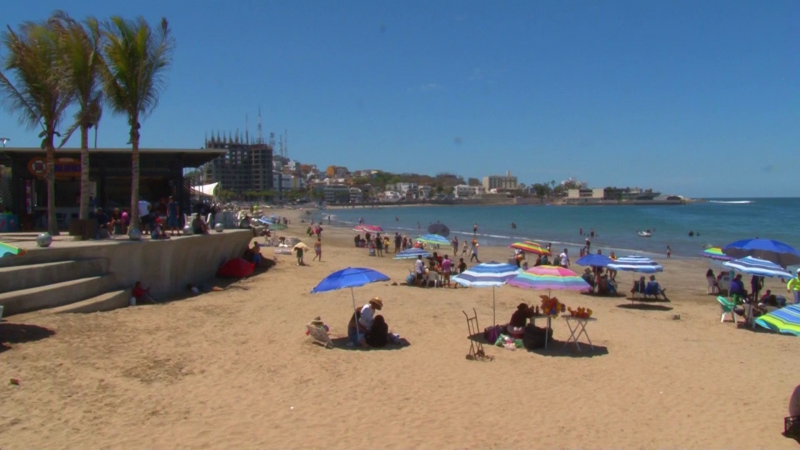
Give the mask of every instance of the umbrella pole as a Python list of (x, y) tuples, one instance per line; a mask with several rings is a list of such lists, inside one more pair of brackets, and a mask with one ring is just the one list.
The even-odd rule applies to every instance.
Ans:
[(354, 313), (354, 319), (356, 330), (357, 338), (360, 334), (359, 329), (358, 317), (357, 314), (356, 305), (353, 288), (351, 286), (351, 294)]
[(495, 286), (493, 286), (493, 326), (496, 326), (496, 303), (495, 290)]

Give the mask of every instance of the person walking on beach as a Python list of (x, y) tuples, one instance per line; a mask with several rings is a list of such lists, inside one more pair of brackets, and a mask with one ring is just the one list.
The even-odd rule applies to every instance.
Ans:
[(317, 260), (321, 263), (321, 238), (318, 237), (317, 241), (315, 242), (314, 247), (315, 255), (312, 261)]
[(560, 255), (559, 254), (561, 268), (562, 267), (567, 268), (569, 268), (570, 263), (568, 255), (568, 250), (566, 247)]
[(452, 242), (453, 247), (454, 251), (453, 252), (454, 254), (454, 258), (458, 253), (458, 244), (459, 244), (457, 236), (455, 236)]
[(668, 260), (671, 256), (671, 249), (670, 245), (667, 245), (667, 255), (666, 253)]
[(586, 252), (587, 254), (590, 253), (591, 249), (591, 243), (589, 238), (587, 237), (585, 241), (586, 245)]
[(402, 243), (402, 239), (398, 232), (397, 234), (396, 232), (394, 239), (394, 251), (395, 255), (400, 249), (400, 247)]
[(478, 257), (478, 249), (479, 245), (476, 240), (473, 240), (472, 243), (470, 261), (471, 263), (474, 259), (477, 263), (481, 263)]
[(461, 257), (462, 257), (466, 256), (468, 249), (468, 245), (466, 239), (463, 243), (462, 251), (461, 253)]
[(448, 256), (449, 255), (445, 255), (443, 260), (441, 264), (441, 269), (444, 280), (444, 284), (448, 287), (450, 287), (450, 277), (451, 273), (452, 263)]
[(800, 304), (800, 268), (797, 271), (797, 276), (791, 279), (787, 284), (787, 292), (793, 293), (794, 299), (794, 304)]
[(383, 248), (384, 244), (383, 240), (378, 233), (377, 235), (376, 233), (375, 242), (376, 246), (377, 256), (382, 257), (383, 255)]

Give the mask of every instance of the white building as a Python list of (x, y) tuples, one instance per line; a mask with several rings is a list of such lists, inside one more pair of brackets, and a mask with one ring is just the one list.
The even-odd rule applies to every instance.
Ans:
[(397, 202), (402, 199), (402, 197), (399, 193), (399, 192), (392, 190), (388, 190), (378, 195), (382, 197), (383, 201), (390, 202)]
[(457, 198), (466, 198), (471, 197), (480, 196), (486, 193), (486, 191), (483, 186), (458, 185), (454, 187), (454, 196)]
[(581, 198), (604, 199), (604, 188), (596, 188), (594, 189), (569, 189), (568, 192), (567, 198), (574, 199)]
[(351, 187), (349, 190), (349, 199), (351, 203), (359, 203), (363, 202), (363, 193), (361, 189), (356, 187)]
[(431, 188), (432, 187), (423, 185), (424, 186), (419, 186), (418, 193), (418, 198), (421, 199), (430, 199), (431, 197)]
[(306, 183), (302, 177), (283, 173), (273, 173), (273, 188), (277, 191), (284, 191), (305, 189)]
[(407, 198), (415, 198), (418, 194), (418, 190), (419, 188), (417, 183), (397, 183), (397, 191), (402, 195)]
[(499, 190), (516, 190), (518, 185), (517, 177), (511, 175), (510, 171), (508, 171), (505, 176), (498, 175), (494, 175), (483, 177), (483, 187), (486, 191), (490, 191), (494, 189)]

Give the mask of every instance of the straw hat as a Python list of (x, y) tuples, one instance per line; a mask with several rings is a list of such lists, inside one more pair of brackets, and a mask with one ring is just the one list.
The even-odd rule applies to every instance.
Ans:
[(322, 321), (320, 316), (316, 316), (310, 323), (310, 325), (318, 327), (320, 327), (324, 326), (324, 323)]
[(383, 304), (382, 300), (379, 297), (375, 297), (369, 301), (369, 304), (372, 305), (375, 309), (382, 310)]

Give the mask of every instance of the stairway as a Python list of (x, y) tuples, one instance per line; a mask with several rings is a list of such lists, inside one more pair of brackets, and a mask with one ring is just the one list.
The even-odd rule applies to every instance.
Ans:
[(46, 309), (53, 313), (76, 312), (82, 313), (109, 310), (127, 306), (129, 292), (120, 288), (113, 273), (109, 273), (108, 259), (96, 258), (97, 259), (74, 260), (0, 267), (0, 305), (4, 306), (3, 317)]

